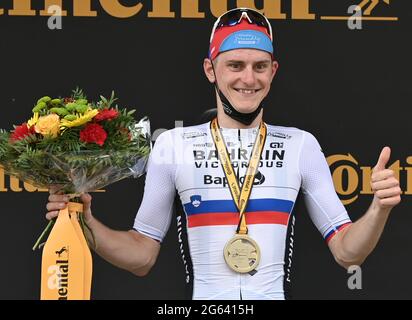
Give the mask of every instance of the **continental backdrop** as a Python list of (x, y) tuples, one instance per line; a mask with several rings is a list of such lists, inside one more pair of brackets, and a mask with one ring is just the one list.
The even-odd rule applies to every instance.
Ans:
[[(389, 166), (399, 175), (403, 192), (402, 201), (393, 211), (377, 248), (362, 266), (361, 279), (357, 273), (356, 288), (351, 274), (337, 265), (322, 238), (308, 217), (303, 202), (296, 205), (296, 224), (292, 271), (293, 297), (299, 299), (412, 299), (412, 242), (410, 236), (412, 221), (412, 154), (411, 141), (412, 51), (409, 38), (412, 27), (412, 2), (405, 0), (337, 0), (333, 1), (319, 0), (147, 0), (0, 0), (0, 128), (8, 129), (28, 118), (35, 101), (44, 95), (63, 96), (79, 85), (92, 98), (101, 94), (107, 96), (114, 90), (121, 106), (137, 108), (137, 117), (149, 116), (154, 140), (162, 130), (198, 123), (204, 111), (215, 107), (214, 92), (203, 73), (202, 62), (207, 53), (210, 31), (215, 18), (228, 9), (245, 6), (261, 10), (272, 21), (276, 54), (280, 67), (267, 100), (264, 113), (267, 123), (301, 128), (314, 134), (318, 139), (328, 160), (337, 193), (354, 221), (367, 210), (373, 196), (369, 186), (371, 169), (375, 164), (383, 146), (388, 145), (393, 150)], [(47, 193), (7, 175), (0, 168), (0, 299), (39, 299), (41, 251), (32, 252), (32, 245), (45, 225)], [(162, 247), (158, 262), (147, 277), (139, 278), (111, 265), (94, 255), (93, 299), (185, 299), (185, 273), (179, 247), (176, 223), (173, 222)], [(142, 198), (144, 183), (143, 178), (124, 180), (93, 194), (93, 211), (96, 217), (113, 229), (130, 230)]]

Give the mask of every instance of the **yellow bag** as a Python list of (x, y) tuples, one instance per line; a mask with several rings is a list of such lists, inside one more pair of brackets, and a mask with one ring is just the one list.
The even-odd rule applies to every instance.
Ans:
[(83, 206), (81, 203), (69, 202), (69, 212), (73, 226), (79, 239), (83, 249), (84, 259), (84, 293), (83, 300), (90, 300), (91, 291), (92, 273), (92, 256), (86, 239), (85, 238), (83, 230), (79, 223), (79, 216), (83, 211)]
[(92, 268), (92, 259), (91, 254), (78, 221), (77, 212), (82, 212), (82, 204), (70, 202), (68, 207), (60, 211), (55, 224), (48, 238), (43, 250), (42, 263), (41, 290), (41, 300), (86, 300), (90, 299)]

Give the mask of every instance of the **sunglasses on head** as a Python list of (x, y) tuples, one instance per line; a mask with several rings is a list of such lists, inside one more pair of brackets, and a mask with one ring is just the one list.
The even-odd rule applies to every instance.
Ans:
[(237, 8), (229, 11), (220, 16), (215, 23), (213, 27), (210, 39), (210, 42), (212, 42), (215, 33), (218, 28), (228, 26), (233, 26), (239, 24), (242, 20), (246, 18), (249, 22), (249, 23), (264, 27), (267, 30), (271, 40), (273, 41), (273, 36), (271, 24), (265, 16), (259, 12), (248, 8)]

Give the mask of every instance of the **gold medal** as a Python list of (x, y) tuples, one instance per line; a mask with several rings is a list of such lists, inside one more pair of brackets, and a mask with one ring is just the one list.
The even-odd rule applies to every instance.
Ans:
[(211, 131), (212, 135), (222, 168), (229, 183), (229, 189), (233, 199), (239, 211), (240, 218), (236, 234), (226, 245), (224, 249), (224, 257), (227, 264), (232, 270), (241, 273), (248, 273), (254, 270), (258, 266), (260, 259), (260, 250), (258, 244), (247, 235), (248, 231), (245, 216), (246, 207), (253, 187), (253, 182), (263, 150), (265, 143), (267, 131), (266, 125), (262, 122), (259, 129), (251, 155), (244, 181), (241, 189), (234, 173), (233, 167), (223, 137), (220, 132), (217, 117), (211, 123)]
[(224, 257), (227, 264), (231, 269), (237, 272), (242, 273), (247, 273), (253, 270), (258, 266), (260, 259), (260, 250), (258, 244), (251, 238), (247, 235), (243, 234), (236, 234), (233, 238), (229, 240), (224, 249)]

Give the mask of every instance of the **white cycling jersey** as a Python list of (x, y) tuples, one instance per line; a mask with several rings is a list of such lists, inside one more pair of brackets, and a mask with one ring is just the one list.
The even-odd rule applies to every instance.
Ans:
[[(176, 216), (183, 260), (186, 268), (186, 280), (192, 299), (286, 299), (285, 288), (289, 278), (291, 260), (289, 247), (293, 244), (293, 229), (295, 218), (292, 212), (298, 193), (302, 191), (311, 219), (327, 242), (351, 221), (335, 190), (327, 162), (317, 141), (313, 135), (300, 129), (267, 125), (267, 137), (246, 211), (246, 220), (250, 237), (258, 243), (261, 251), (261, 259), (254, 275), (237, 273), (226, 265), (223, 253), (224, 246), (235, 234), (239, 219), (239, 213), (234, 203), (212, 139), (209, 122), (201, 125), (169, 130), (159, 136), (150, 155), (143, 199), (135, 220), (134, 230), (159, 241), (163, 240), (171, 222), (176, 191), (180, 198), (185, 213)], [(258, 128), (247, 129), (221, 129), (233, 165), (241, 185), (245, 174)]]

